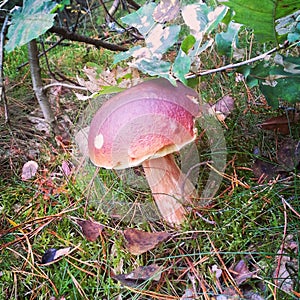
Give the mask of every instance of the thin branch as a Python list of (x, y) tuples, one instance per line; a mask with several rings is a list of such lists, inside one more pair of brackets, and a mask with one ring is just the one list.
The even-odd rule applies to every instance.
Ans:
[(256, 61), (264, 59), (266, 57), (271, 54), (283, 49), (285, 49), (288, 47), (288, 43), (284, 43), (284, 44), (274, 48), (256, 57), (249, 59), (245, 61), (234, 64), (230, 64), (219, 68), (213, 69), (198, 73), (189, 75), (186, 76), (186, 80), (187, 79), (195, 78), (199, 76), (203, 76), (215, 73), (224, 71), (229, 69), (238, 68), (238, 67), (252, 63)]
[[(54, 48), (59, 45), (67, 46), (71, 44), (62, 44), (62, 41), (65, 39), (63, 38), (64, 37), (60, 38), (57, 42), (53, 43), (50, 47), (46, 49), (42, 52), (38, 54), (38, 58), (42, 57), (44, 55)], [(29, 64), (28, 60), (27, 62), (25, 62), (21, 64), (17, 67), (17, 70), (19, 70), (25, 66)]]
[(60, 35), (66, 39), (73, 41), (84, 42), (84, 43), (93, 45), (98, 48), (102, 47), (103, 48), (114, 51), (125, 51), (129, 50), (125, 47), (105, 42), (105, 41), (84, 36), (78, 34), (67, 30), (67, 29), (61, 27), (53, 26), (49, 31), (49, 32), (54, 33)]
[(281, 263), (283, 254), (284, 254), (284, 250), (287, 233), (287, 211), (286, 202), (283, 196), (279, 195), (280, 199), (281, 198), (283, 205), (284, 221), (283, 236), (282, 241), (278, 255), (279, 255), (277, 265), (275, 272), (275, 280), (274, 295), (276, 299), (277, 290), (279, 281), (278, 283), (279, 276), (282, 274), (279, 274), (280, 270)]
[(3, 100), (4, 112), (5, 120), (5, 124), (9, 124), (9, 117), (7, 101), (5, 90), (3, 67), (4, 57), (4, 48), (5, 34), (8, 23), (9, 17), (9, 15), (7, 15), (2, 26), (1, 32), (0, 35), (0, 95), (2, 102)]
[(111, 7), (108, 11), (109, 15), (107, 16), (106, 17), (106, 22), (112, 21), (110, 20), (111, 16), (113, 16), (116, 12), (119, 6), (120, 2), (120, 0), (114, 0), (114, 1)]
[(137, 39), (143, 39), (142, 35), (136, 34), (133, 32), (132, 32), (126, 28), (121, 24), (117, 21), (107, 8), (104, 3), (103, 0), (99, 0), (104, 9), (107, 16), (106, 19), (109, 19), (111, 23), (112, 22), (116, 23), (120, 28), (127, 32), (131, 35)]
[(44, 86), (43, 89), (44, 90), (45, 90), (52, 87), (56, 86), (60, 86), (65, 87), (71, 89), (75, 89), (80, 90), (87, 91), (89, 90), (85, 87), (74, 85), (67, 84), (59, 82), (55, 82), (57, 83), (52, 83)]
[(140, 8), (140, 5), (135, 2), (136, 1), (131, 0), (127, 0), (127, 3), (132, 7), (137, 10)]

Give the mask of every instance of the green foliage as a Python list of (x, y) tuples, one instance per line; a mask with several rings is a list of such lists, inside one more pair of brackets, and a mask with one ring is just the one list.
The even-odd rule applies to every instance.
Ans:
[[(145, 46), (137, 45), (126, 52), (115, 55), (114, 64), (131, 58), (131, 65), (151, 76), (158, 76), (168, 78), (174, 85), (177, 79), (187, 85), (187, 75), (190, 71), (199, 72), (199, 56), (215, 44), (219, 54), (235, 59), (239, 59), (244, 56), (239, 54), (236, 50), (239, 46), (238, 38), (240, 29), (244, 25), (253, 30), (255, 38), (260, 44), (271, 41), (275, 46), (286, 39), (293, 44), (300, 40), (300, 8), (299, 1), (291, 0), (276, 1), (264, 0), (245, 1), (241, 0), (220, 1), (226, 6), (210, 6), (205, 3), (196, 3), (189, 4), (181, 3), (181, 10), (178, 9), (179, 1), (163, 1), (158, 6), (154, 3), (147, 4), (135, 12), (122, 18), (123, 22), (136, 28), (143, 36), (145, 40)], [(247, 82), (251, 87), (258, 85), (270, 105), (275, 108), (279, 106), (279, 101), (287, 101), (294, 104), (299, 98), (298, 84), (300, 79), (298, 72), (292, 72), (281, 67), (272, 66), (267, 62), (263, 62), (256, 67), (247, 66), (242, 69), (243, 73), (247, 78)], [(172, 18), (158, 14), (157, 9), (165, 9), (167, 2), (173, 7)], [(224, 28), (226, 24), (226, 32), (215, 32)], [(160, 23), (161, 17), (169, 22)], [(167, 56), (169, 49), (173, 51), (171, 56)], [(165, 14), (170, 14), (169, 6)]]
[(257, 39), (261, 42), (274, 41), (279, 42), (278, 34), (274, 25), (277, 20), (290, 14), (300, 9), (298, 0), (254, 0), (250, 1), (238, 0), (222, 0), (220, 2), (234, 10), (235, 14), (233, 18), (236, 22), (243, 24), (252, 28), (253, 29)]
[(270, 105), (274, 108), (278, 108), (279, 104), (279, 101), (286, 101), (293, 104), (299, 101), (300, 97), (300, 57), (285, 57), (277, 55), (275, 60), (276, 64), (272, 64), (263, 61), (252, 68), (248, 66), (238, 70), (243, 73), (247, 81), (251, 87), (258, 85)]
[(224, 55), (228, 57), (232, 57), (234, 48), (237, 48), (238, 44), (238, 33), (240, 29), (241, 25), (233, 22), (230, 22), (229, 24), (226, 32), (217, 33), (215, 37), (216, 46), (219, 53), (219, 54)]
[[(300, 12), (298, 16), (295, 21), (296, 22), (293, 22), (291, 26), (292, 26), (292, 30), (288, 33), (287, 38), (290, 43), (294, 43), (295, 42), (300, 41)], [(300, 42), (298, 42), (298, 46), (300, 46)]]
[[(118, 63), (133, 56), (134, 60), (133, 65), (143, 72), (153, 76), (159, 76), (167, 78), (174, 84), (176, 79), (186, 83), (185, 75), (189, 72), (192, 64), (198, 55), (212, 45), (211, 39), (203, 43), (204, 37), (209, 35), (218, 25), (225, 15), (228, 10), (224, 7), (218, 7), (214, 9), (202, 3), (187, 5), (183, 7), (181, 15), (174, 16), (174, 21), (166, 24), (160, 24), (160, 18), (154, 18), (153, 15), (157, 16), (157, 10), (158, 6), (154, 3), (150, 3), (145, 5), (135, 12), (120, 19), (125, 23), (136, 28), (143, 36), (145, 40), (145, 47), (137, 46), (124, 53), (121, 53), (115, 56), (114, 63)], [(184, 39), (175, 59), (173, 63), (162, 56), (179, 41), (180, 33), (182, 26), (177, 24), (180, 18), (183, 18), (185, 25), (189, 29), (189, 33)], [(179, 14), (178, 4), (175, 0), (173, 4)]]
[(29, 0), (24, 2), (24, 6), (20, 9), (15, 11), (12, 16), (12, 23), (8, 30), (7, 36), (9, 40), (5, 47), (6, 51), (13, 51), (17, 46), (21, 46), (27, 43), (45, 33), (50, 28), (53, 26), (55, 15), (50, 13), (55, 6), (55, 2), (48, 0), (47, 1), (41, 0)]

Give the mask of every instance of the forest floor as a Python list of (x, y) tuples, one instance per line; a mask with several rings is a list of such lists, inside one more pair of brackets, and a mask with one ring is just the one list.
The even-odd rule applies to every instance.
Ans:
[[(32, 91), (28, 68), (24, 67), (17, 72), (13, 70), (26, 59), (26, 53), (19, 50), (6, 63), (9, 124), (5, 124), (4, 107), (0, 107), (0, 254), (0, 299), (220, 299), (298, 299), (300, 295), (299, 241), (300, 217), (300, 178), (299, 173), (300, 149), (299, 106), (272, 110), (257, 89), (249, 90), (243, 81), (230, 72), (201, 77), (197, 86), (203, 100), (213, 104), (228, 94), (234, 99), (235, 107), (225, 121), (220, 123), (226, 143), (226, 166), (220, 186), (212, 201), (205, 207), (194, 206), (182, 228), (172, 228), (157, 217), (150, 192), (139, 169), (122, 173), (103, 169), (97, 170), (86, 160), (80, 158), (74, 139), (76, 132), (89, 122), (81, 117), (86, 113), (87, 101), (78, 100), (73, 90), (57, 87), (49, 89), (48, 94), (64, 134), (52, 137), (43, 122)], [(75, 81), (77, 75), (84, 77), (83, 69), (86, 64), (95, 68), (94, 62), (106, 69), (113, 54), (85, 49), (74, 44), (71, 48), (57, 50), (52, 57), (52, 65)], [(210, 161), (209, 139), (199, 125), (199, 134), (203, 139), (197, 141), (200, 161)], [(203, 190), (211, 170), (207, 164), (199, 168), (196, 182), (199, 193)], [(36, 176), (26, 179), (22, 170), (24, 163), (34, 161), (38, 166)], [(217, 65), (223, 61), (213, 52), (206, 64)], [(45, 74), (45, 84), (50, 84), (49, 74)], [(139, 243), (132, 242), (135, 237)]]

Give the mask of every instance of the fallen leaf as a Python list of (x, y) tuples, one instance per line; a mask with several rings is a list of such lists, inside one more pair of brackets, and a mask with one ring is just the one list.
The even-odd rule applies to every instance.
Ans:
[(277, 160), (280, 165), (289, 172), (299, 165), (300, 161), (300, 140), (297, 141), (292, 139), (285, 139), (279, 146), (277, 152)]
[(92, 242), (96, 241), (99, 236), (101, 233), (104, 227), (104, 226), (97, 222), (96, 222), (89, 220), (77, 220), (77, 224), (81, 227), (83, 234), (86, 238), (87, 240)]
[(44, 118), (35, 116), (32, 116), (28, 115), (27, 117), (31, 123), (33, 123), (34, 128), (38, 131), (42, 132), (44, 135), (49, 136), (51, 132), (51, 127), (48, 122), (46, 122)]
[(158, 265), (154, 264), (152, 264), (148, 266), (141, 266), (136, 269), (130, 273), (126, 275), (125, 279), (136, 280), (141, 280), (145, 281), (150, 279), (150, 278), (154, 280), (155, 281), (159, 281), (161, 277), (161, 269)]
[[(297, 260), (299, 248), (298, 247), (298, 242), (294, 241), (294, 237), (292, 235), (288, 235), (284, 244), (283, 251), (279, 250), (276, 257), (277, 262), (281, 262), (278, 269), (277, 267), (273, 274), (273, 278), (277, 281), (278, 284), (281, 289), (288, 293), (293, 292), (294, 286), (298, 284), (297, 280), (298, 272), (298, 260)], [(296, 239), (297, 241), (297, 236)]]
[(234, 101), (235, 101), (231, 96), (227, 95), (226, 95), (223, 97), (216, 103), (211, 107), (214, 111), (219, 121), (223, 122), (230, 114), (233, 110), (235, 106)]
[(157, 22), (162, 23), (170, 21), (175, 19), (176, 18), (180, 11), (180, 4), (179, 0), (161, 0), (154, 10), (153, 15), (154, 20)]
[(252, 170), (254, 174), (259, 180), (261, 182), (265, 180), (270, 180), (274, 178), (282, 171), (283, 171), (280, 167), (273, 163), (257, 158), (254, 163), (252, 167)]
[(26, 162), (23, 166), (22, 170), (22, 174), (21, 177), (23, 181), (28, 180), (35, 176), (38, 169), (38, 165), (37, 162), (31, 160), (31, 161)]
[(73, 169), (72, 163), (64, 160), (62, 163), (62, 166), (61, 167), (65, 176), (69, 177), (72, 173), (72, 169)]
[[(83, 71), (88, 79), (89, 80), (85, 80), (77, 75), (77, 80), (80, 85), (85, 87), (90, 92), (94, 94), (99, 93), (102, 91), (106, 94), (113, 93), (120, 91), (120, 89), (128, 88), (142, 81), (141, 80), (139, 73), (136, 68), (130, 68), (132, 67), (124, 68), (118, 67), (112, 70), (108, 69), (104, 70), (100, 73), (97, 67), (89, 66), (91, 67), (84, 67)], [(75, 95), (80, 99), (78, 100), (86, 100), (90, 98), (90, 96), (83, 95), (79, 93)]]
[(194, 293), (192, 289), (191, 288), (187, 288), (185, 291), (185, 292), (181, 298), (179, 299), (182, 300), (189, 300), (196, 299), (197, 297)]
[(238, 286), (245, 282), (247, 279), (252, 278), (253, 278), (254, 275), (256, 275), (257, 271), (249, 271), (249, 269), (245, 261), (244, 260), (240, 260), (234, 268), (234, 273), (233, 277), (235, 278), (236, 283)]
[(54, 248), (47, 249), (42, 257), (42, 264), (46, 264), (52, 262), (56, 260), (60, 257), (67, 255), (70, 251), (71, 247), (66, 247), (68, 248), (58, 249), (58, 250)]
[(166, 240), (170, 237), (170, 234), (166, 232), (149, 233), (144, 231), (131, 228), (130, 229), (126, 229), (124, 232), (124, 236), (126, 240), (126, 246), (130, 253), (134, 254), (135, 255), (139, 255), (145, 252), (154, 248), (160, 243)]
[(215, 273), (216, 279), (220, 279), (220, 278), (222, 274), (222, 269), (218, 268), (218, 267), (217, 265), (213, 265), (212, 268), (211, 267), (213, 273)]
[(129, 286), (135, 286), (144, 281), (151, 279), (155, 281), (159, 281), (161, 277), (161, 267), (155, 264), (152, 264), (148, 266), (142, 266), (137, 268), (130, 273), (126, 274), (121, 274), (113, 276), (113, 278), (119, 281), (123, 284)]
[(300, 118), (300, 114), (298, 113), (291, 113), (287, 115), (273, 117), (267, 120), (260, 124), (257, 125), (264, 130), (271, 130), (277, 133), (281, 134), (286, 135), (290, 133), (290, 126), (291, 124), (299, 122)]

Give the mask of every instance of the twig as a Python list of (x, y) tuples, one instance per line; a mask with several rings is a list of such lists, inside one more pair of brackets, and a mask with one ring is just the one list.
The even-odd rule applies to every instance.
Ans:
[[(266, 57), (271, 54), (283, 49), (286, 49), (289, 45), (288, 43), (284, 43), (284, 44), (274, 48), (256, 57), (249, 59), (245, 61), (234, 64), (230, 64), (219, 68), (213, 69), (198, 73), (186, 76), (186, 79), (196, 78), (198, 76), (202, 76), (211, 74), (224, 71), (228, 69), (238, 68), (238, 67), (252, 63), (256, 61), (264, 59)], [(291, 47), (297, 44), (296, 42), (295, 44), (291, 45)]]
[(287, 205), (291, 211), (299, 218), (300, 218), (300, 213), (297, 212), (291, 205), (288, 201), (290, 199), (286, 200), (282, 197), (281, 196), (281, 200), (282, 200), (285, 205), (286, 203), (286, 207)]
[(84, 42), (84, 43), (93, 45), (98, 48), (102, 47), (103, 48), (114, 51), (125, 51), (129, 50), (125, 47), (105, 42), (105, 41), (84, 36), (78, 34), (67, 30), (67, 29), (61, 27), (55, 26), (48, 30), (50, 31), (48, 32), (54, 33), (60, 35), (66, 39), (73, 41)]
[[(42, 52), (38, 54), (38, 58), (42, 57), (44, 55), (54, 48), (59, 45), (64, 45), (61, 43), (65, 38), (63, 37), (61, 38), (56, 42)], [(21, 64), (17, 67), (17, 70), (19, 70), (25, 66), (29, 64), (28, 60), (27, 62), (25, 62)], [(69, 45), (71, 44), (67, 44), (65, 45)]]
[(131, 32), (116, 20), (110, 12), (106, 7), (103, 1), (104, 0), (99, 0), (104, 9), (106, 14), (107, 14), (107, 19), (109, 19), (112, 23), (112, 21), (114, 22), (121, 28), (137, 39), (143, 39), (143, 37), (132, 32)]
[(9, 124), (9, 117), (7, 101), (3, 76), (4, 76), (3, 69), (4, 54), (4, 50), (5, 32), (8, 24), (9, 16), (8, 14), (5, 18), (4, 23), (3, 23), (0, 35), (0, 95), (2, 102), (3, 100), (4, 112), (5, 120), (5, 124)]
[(278, 280), (280, 269), (282, 258), (282, 257), (284, 250), (285, 241), (287, 233), (287, 211), (286, 200), (282, 197), (284, 196), (279, 195), (280, 199), (282, 200), (284, 211), (284, 222), (283, 237), (282, 241), (278, 255), (279, 255), (277, 266), (275, 272), (275, 278), (274, 295), (274, 299), (276, 299), (277, 290), (278, 286)]
[(70, 89), (74, 89), (87, 91), (89, 90), (85, 87), (73, 85), (68, 84), (59, 82), (54, 82), (56, 83), (52, 83), (47, 85), (43, 87), (44, 90), (48, 90), (46, 89), (56, 86), (60, 86), (65, 87)]

